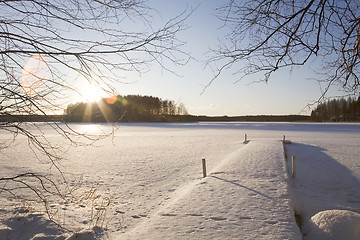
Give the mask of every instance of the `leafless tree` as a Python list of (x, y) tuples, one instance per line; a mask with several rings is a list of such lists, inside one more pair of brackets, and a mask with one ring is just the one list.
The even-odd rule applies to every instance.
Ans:
[(214, 51), (214, 55), (207, 63), (217, 65), (214, 81), (225, 69), (235, 69), (240, 79), (251, 74), (262, 74), (262, 81), (267, 82), (272, 74), (278, 70), (295, 66), (302, 66), (308, 63), (322, 63), (314, 70), (322, 76), (316, 79), (326, 84), (321, 99), (332, 84), (341, 84), (344, 90), (352, 94), (359, 94), (359, 68), (360, 60), (359, 56), (360, 28), (360, 9), (359, 1), (349, 0), (267, 0), (244, 1), (230, 0), (227, 3), (217, 9), (218, 16), (230, 31), (223, 42)]
[[(78, 144), (73, 137), (81, 135), (69, 126), (57, 123), (57, 119), (52, 119), (50, 115), (62, 113), (72, 94), (79, 94), (79, 88), (75, 85), (80, 76), (91, 84), (100, 85), (110, 98), (116, 95), (113, 83), (121, 81), (122, 72), (133, 71), (141, 72), (154, 63), (169, 71), (173, 65), (185, 64), (190, 56), (180, 49), (184, 42), (178, 40), (177, 34), (187, 27), (183, 24), (190, 12), (186, 11), (161, 25), (152, 21), (157, 11), (147, 7), (144, 0), (36, 0), (32, 1), (22, 0), (0, 0), (0, 116), (2, 120), (0, 124), (1, 133), (10, 132), (15, 140), (18, 135), (24, 135), (35, 152), (41, 152), (47, 156), (53, 166), (63, 175), (57, 163), (59, 156), (55, 147), (44, 135), (36, 123), (30, 126), (15, 120), (20, 119), (21, 115), (39, 115), (50, 116), (47, 120), (50, 127), (73, 144)], [(25, 188), (31, 191), (46, 203), (48, 194), (65, 197), (63, 189), (49, 176), (34, 172), (26, 172), (11, 176), (0, 176), (0, 193), (9, 193), (17, 197), (17, 190)], [(92, 136), (84, 135), (82, 136), (91, 140)], [(0, 143), (4, 147), (5, 142)]]

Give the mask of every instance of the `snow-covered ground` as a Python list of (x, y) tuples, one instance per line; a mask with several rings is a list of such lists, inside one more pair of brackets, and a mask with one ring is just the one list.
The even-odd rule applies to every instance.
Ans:
[(291, 168), (291, 156), (296, 156), (296, 179), (292, 180), (290, 185), (294, 192), (294, 201), (297, 212), (301, 215), (303, 222), (302, 230), (304, 235), (304, 239), (314, 240), (319, 239), (352, 239), (350, 240), (360, 239), (360, 140), (359, 136), (358, 125), (345, 125), (342, 132), (334, 129), (341, 129), (341, 125), (333, 125), (329, 124), (329, 131), (310, 132), (301, 134), (297, 134), (291, 133), (291, 138), (295, 143), (286, 146), (289, 162), (289, 168)]
[[(0, 212), (0, 239), (231, 239), (303, 239), (295, 221), (295, 211), (300, 214), (304, 239), (337, 239), (347, 233), (347, 239), (360, 239), (360, 147), (360, 124), (257, 123), (226, 123), (154, 124), (121, 124), (113, 137), (100, 140), (93, 145), (67, 149), (62, 165), (64, 173), (83, 177), (78, 192), (84, 192), (83, 201), (73, 204), (51, 203), (50, 208), (55, 211), (54, 219), (63, 226), (78, 233), (71, 234), (46, 220), (37, 204), (17, 201), (2, 192), (0, 196), (2, 205)], [(0, 177), (21, 171), (40, 169), (45, 172), (55, 170), (44, 167), (31, 153), (24, 138), (18, 138), (14, 144), (0, 152), (1, 156)], [(293, 143), (285, 147), (289, 158), (295, 154), (297, 161), (297, 179), (289, 179), (286, 169), (292, 166), (286, 166), (282, 142), (283, 135)], [(96, 132), (100, 129), (110, 131), (110, 125), (75, 124), (71, 126), (80, 131)], [(61, 138), (43, 125), (43, 131), (50, 141), (55, 142), (64, 149)], [(207, 161), (208, 177), (202, 178), (201, 158)], [(248, 134), (249, 144), (243, 144), (244, 134)], [(1, 139), (9, 138), (3, 133)]]

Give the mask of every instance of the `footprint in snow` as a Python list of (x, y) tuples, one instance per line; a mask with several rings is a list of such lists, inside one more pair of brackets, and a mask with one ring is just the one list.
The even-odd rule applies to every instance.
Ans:
[(200, 217), (204, 215), (201, 214), (191, 213), (192, 214), (187, 214), (187, 215), (196, 217)]
[(221, 217), (210, 217), (211, 220), (218, 221), (222, 221), (227, 220), (227, 218)]
[(270, 220), (266, 221), (265, 222), (265, 223), (274, 225), (275, 223), (276, 225), (277, 221), (273, 221)]
[(160, 215), (163, 216), (168, 216), (166, 217), (176, 216), (176, 214), (167, 213), (164, 213)]

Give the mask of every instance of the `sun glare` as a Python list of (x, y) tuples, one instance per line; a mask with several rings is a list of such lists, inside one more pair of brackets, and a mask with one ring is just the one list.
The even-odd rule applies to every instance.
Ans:
[(101, 95), (102, 90), (98, 87), (88, 84), (90, 85), (85, 86), (82, 90), (82, 97), (84, 101), (89, 102), (96, 102), (100, 100), (101, 100), (102, 96)]
[(82, 124), (80, 129), (79, 130), (80, 133), (85, 134), (90, 134), (90, 135), (94, 134), (98, 134), (105, 133), (100, 129), (99, 125), (95, 124)]
[(23, 68), (21, 79), (21, 85), (25, 93), (29, 96), (33, 96), (39, 94), (39, 93), (44, 85), (46, 80), (46, 76), (49, 70), (46, 62), (41, 54), (35, 54), (28, 60), (26, 64)]

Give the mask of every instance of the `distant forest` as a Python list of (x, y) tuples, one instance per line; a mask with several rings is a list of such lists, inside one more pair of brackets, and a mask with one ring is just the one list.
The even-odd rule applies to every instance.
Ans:
[(356, 100), (350, 98), (346, 99), (334, 99), (318, 105), (317, 108), (312, 111), (311, 116), (305, 115), (258, 115), (236, 116), (203, 116), (189, 115), (184, 103), (176, 103), (171, 100), (164, 100), (158, 97), (135, 95), (122, 96), (118, 95), (111, 98), (105, 98), (97, 102), (80, 102), (68, 105), (63, 115), (0, 115), (0, 122), (183, 122), (220, 121), (224, 122), (239, 121), (253, 121), (266, 122), (270, 121), (277, 122), (294, 122), (299, 121), (303, 122), (314, 121), (360, 121), (360, 98)]
[(356, 100), (350, 97), (346, 99), (345, 98), (335, 99), (329, 100), (323, 103), (321, 103), (312, 111), (311, 116), (311, 121), (322, 121), (345, 122), (349, 122), (360, 121), (360, 97)]
[(189, 115), (184, 103), (176, 103), (170, 100), (164, 100), (158, 97), (135, 95), (128, 95), (126, 96), (117, 96), (112, 99), (103, 99), (97, 102), (91, 103), (84, 103), (82, 102), (69, 105), (68, 106), (63, 117), (63, 121), (68, 122), (187, 122), (210, 121), (309, 121), (310, 116), (299, 115), (267, 116), (263, 115), (255, 116), (232, 116), (234, 117), (222, 116), (213, 117), (207, 116), (199, 116)]
[(119, 121), (124, 122), (136, 122), (140, 121), (143, 122), (147, 121), (151, 122), (158, 121), (166, 121), (171, 116), (184, 115), (188, 114), (186, 107), (183, 103), (176, 103), (170, 100), (162, 100), (161, 98), (149, 96), (134, 95), (120, 96), (121, 95), (108, 99), (103, 99), (97, 102), (91, 103), (84, 103), (82, 102), (69, 105), (68, 106), (65, 112), (65, 121), (70, 122), (115, 122)]

